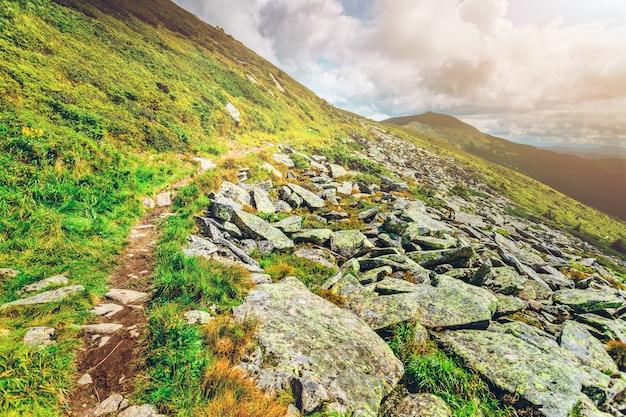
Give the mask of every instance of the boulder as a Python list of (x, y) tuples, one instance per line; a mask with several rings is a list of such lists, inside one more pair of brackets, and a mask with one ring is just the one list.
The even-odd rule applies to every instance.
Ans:
[(593, 312), (608, 308), (617, 308), (624, 305), (624, 299), (614, 294), (608, 292), (588, 289), (588, 290), (573, 289), (555, 291), (553, 295), (553, 300), (555, 304), (561, 304), (566, 305), (571, 308), (576, 312), (581, 313)]
[(350, 411), (359, 416), (376, 417), (382, 400), (397, 384), (403, 373), (402, 365), (385, 342), (355, 315), (311, 293), (300, 281), (292, 277), (275, 284), (263, 284), (252, 290), (242, 305), (233, 309), (236, 320), (258, 319), (258, 340), (264, 356), (271, 359), (257, 368), (253, 375), (257, 382), (262, 388), (277, 392), (291, 386), (296, 395), (296, 403), (301, 405), (304, 412), (309, 413), (326, 403), (329, 410), (343, 412)]
[(346, 258), (351, 258), (360, 253), (364, 253), (374, 248), (374, 244), (368, 240), (366, 236), (357, 230), (341, 230), (333, 233), (331, 237), (331, 249), (338, 254)]
[(382, 295), (365, 303), (361, 306), (357, 306), (355, 312), (375, 330), (385, 329), (396, 324), (411, 320), (416, 320), (427, 328), (436, 329), (485, 328), (489, 325), (492, 315), (492, 311), (497, 307), (497, 302), (490, 299), (477, 297), (465, 287), (449, 285), (439, 288), (424, 284), (412, 284), (413, 292), (400, 294)]
[(282, 232), (278, 229), (259, 217), (241, 210), (234, 210), (232, 219), (234, 223), (242, 232), (247, 238), (268, 240), (274, 243), (275, 248), (279, 250), (294, 247), (294, 243)]
[(358, 277), (359, 282), (363, 284), (370, 284), (379, 281), (382, 277), (393, 274), (393, 270), (390, 266), (386, 265), (366, 271)]
[(578, 365), (560, 352), (558, 346), (545, 350), (512, 334), (503, 332), (470, 330), (459, 330), (440, 333), (437, 337), (446, 349), (462, 359), (467, 366), (479, 373), (493, 386), (499, 391), (512, 394), (539, 409), (544, 417), (562, 417), (571, 415), (581, 393), (584, 376)]
[(347, 175), (348, 173), (346, 169), (339, 165), (330, 163), (330, 170), (332, 178), (339, 178)]
[(208, 240), (198, 236), (194, 235), (189, 235), (187, 238), (187, 247), (183, 249), (183, 253), (188, 257), (210, 257), (214, 253), (218, 252), (218, 247), (212, 242)]
[(569, 320), (564, 322), (560, 340), (560, 346), (565, 349), (571, 352), (583, 365), (587, 365), (600, 371), (610, 371), (612, 374), (618, 371), (617, 366), (605, 349), (604, 344), (591, 335), (587, 329), (582, 324)]
[(316, 195), (310, 191), (298, 185), (293, 183), (289, 183), (288, 186), (294, 193), (301, 197), (305, 205), (311, 209), (317, 209), (321, 208), (325, 206), (324, 200)]
[(294, 255), (303, 258), (316, 262), (327, 268), (336, 268), (334, 257), (329, 253), (321, 249), (302, 247), (293, 252)]
[(471, 246), (465, 246), (458, 248), (428, 251), (416, 251), (407, 253), (407, 256), (422, 266), (428, 268), (443, 264), (450, 264), (454, 266), (463, 266), (472, 258), (476, 256), (475, 252)]
[(353, 188), (353, 184), (350, 182), (345, 181), (340, 184), (337, 185), (336, 190), (337, 194), (339, 194), (348, 196), (352, 194)]
[[(221, 185), (220, 189), (217, 195), (216, 201), (220, 201), (219, 197), (221, 196), (231, 200), (240, 205), (246, 205), (251, 206), (252, 200), (250, 194), (246, 190), (239, 186), (226, 180), (224, 180)], [(239, 209), (241, 208), (233, 205), (233, 208)], [(223, 203), (229, 204), (228, 199)]]
[(12, 306), (41, 304), (53, 302), (59, 302), (71, 295), (82, 292), (86, 289), (81, 285), (72, 285), (63, 287), (53, 290), (48, 291), (26, 298), (13, 301), (0, 306), (0, 310), (2, 310)]
[(234, 202), (230, 202), (225, 199), (211, 201), (208, 207), (208, 213), (212, 218), (221, 220), (226, 221), (230, 221), (232, 216), (232, 212), (234, 208), (242, 209), (241, 205)]
[(276, 153), (272, 155), (272, 157), (275, 161), (287, 166), (289, 168), (293, 168), (296, 166), (295, 165), (292, 159), (288, 156), (284, 154), (278, 153)]
[(241, 123), (240, 122), (240, 113), (238, 109), (230, 102), (228, 102), (225, 107), (226, 110), (236, 123), (237, 124)]
[(329, 241), (333, 233), (331, 229), (304, 229), (299, 232), (293, 235), (292, 236), (296, 243), (310, 243), (318, 245), (323, 245)]
[(261, 188), (255, 187), (252, 191), (252, 196), (254, 203), (255, 207), (259, 213), (271, 214), (276, 212), (276, 209), (273, 204), (269, 197), (267, 192)]
[(295, 233), (301, 230), (302, 226), (302, 216), (291, 216), (272, 224), (272, 225), (285, 233)]

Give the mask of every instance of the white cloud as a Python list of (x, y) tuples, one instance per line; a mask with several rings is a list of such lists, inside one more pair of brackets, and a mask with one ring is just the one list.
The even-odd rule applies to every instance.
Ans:
[[(210, 23), (222, 27), (242, 42), (278, 65), (332, 103), (369, 117), (381, 118), (390, 115), (416, 114), (429, 109), (462, 115), (487, 131), (517, 140), (590, 141), (626, 144), (626, 122), (622, 116), (626, 111), (626, 11), (619, 0), (599, 0), (606, 12), (592, 12), (588, 20), (583, 19), (587, 2), (558, 0), (534, 23), (522, 0), (371, 0), (371, 9), (358, 13), (354, 2), (343, 0), (352, 16), (345, 14), (341, 0), (175, 0), (181, 5)], [(360, 21), (355, 15), (374, 16)]]

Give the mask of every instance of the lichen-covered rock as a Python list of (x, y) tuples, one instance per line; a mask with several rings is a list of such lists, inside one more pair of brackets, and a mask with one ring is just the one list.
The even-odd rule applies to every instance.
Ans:
[(374, 244), (368, 240), (364, 234), (357, 230), (341, 230), (333, 233), (331, 237), (331, 249), (335, 252), (347, 259), (355, 256), (360, 253), (366, 252), (374, 248)]
[(274, 247), (279, 250), (294, 247), (294, 243), (282, 232), (278, 229), (259, 217), (241, 210), (234, 210), (233, 213), (232, 219), (235, 225), (238, 226), (244, 235), (249, 238), (256, 239), (268, 240), (274, 243)]
[(72, 285), (44, 292), (31, 297), (20, 299), (1, 305), (0, 310), (2, 310), (12, 306), (25, 305), (44, 304), (42, 303), (58, 302), (71, 295), (82, 292), (86, 289), (81, 285)]
[(295, 233), (301, 230), (302, 226), (302, 216), (290, 216), (274, 223), (272, 225), (285, 233)]
[(68, 285), (68, 280), (65, 276), (61, 275), (56, 275), (51, 277), (41, 280), (31, 284), (24, 286), (23, 291), (26, 292), (33, 292), (41, 290), (53, 285)]
[(254, 203), (255, 207), (259, 213), (271, 214), (276, 212), (276, 208), (275, 208), (266, 191), (259, 187), (255, 187), (252, 191), (252, 196)]
[(464, 246), (459, 248), (425, 251), (417, 251), (406, 253), (410, 258), (424, 267), (432, 267), (443, 264), (450, 264), (454, 266), (462, 266), (466, 264), (468, 260), (476, 255), (472, 247), (470, 246)]
[(397, 406), (393, 415), (395, 417), (451, 417), (451, 409), (443, 399), (432, 394), (424, 393), (418, 394), (411, 394), (403, 398)]
[(569, 351), (583, 364), (602, 371), (618, 372), (617, 366), (605, 349), (604, 345), (598, 340), (590, 334), (588, 330), (581, 324), (574, 321), (569, 320), (564, 323), (561, 335), (560, 342), (561, 347)]
[(353, 411), (356, 416), (376, 417), (381, 401), (396, 385), (403, 372), (402, 365), (385, 342), (355, 315), (313, 294), (295, 278), (288, 278), (276, 284), (260, 285), (250, 293), (242, 305), (234, 309), (236, 320), (255, 319), (259, 321), (258, 338), (264, 356), (272, 359), (258, 368), (255, 378), (263, 388), (278, 390), (291, 386), (296, 388), (296, 401), (301, 403), (305, 412), (311, 412), (323, 403), (327, 403), (329, 408), (340, 412)]
[(423, 284), (413, 284), (413, 292), (400, 294), (382, 295), (372, 300), (368, 300), (353, 310), (375, 330), (384, 329), (399, 323), (411, 320), (415, 320), (428, 328), (435, 329), (487, 328), (490, 321), (497, 302), (476, 296), (464, 287), (445, 286), (438, 288)]
[(461, 358), (465, 364), (479, 373), (500, 391), (513, 394), (537, 408), (545, 417), (559, 417), (570, 416), (581, 394), (583, 380), (585, 376), (577, 364), (561, 353), (558, 346), (546, 351), (538, 347), (539, 342), (534, 343), (528, 342), (512, 334), (503, 332), (468, 330), (442, 332), (437, 337), (445, 348)]
[(570, 289), (568, 290), (560, 290), (553, 293), (553, 301), (557, 304), (563, 304), (568, 306), (577, 312), (581, 313), (592, 312), (608, 308), (616, 308), (621, 307), (624, 303), (624, 299), (614, 294), (605, 291), (591, 290)]
[(323, 245), (329, 241), (333, 233), (331, 229), (304, 229), (297, 233), (292, 236), (296, 243), (311, 243), (319, 245)]
[(321, 208), (325, 206), (324, 200), (316, 195), (310, 191), (296, 184), (290, 183), (289, 182), (288, 186), (291, 190), (302, 198), (306, 206), (312, 209), (317, 209)]

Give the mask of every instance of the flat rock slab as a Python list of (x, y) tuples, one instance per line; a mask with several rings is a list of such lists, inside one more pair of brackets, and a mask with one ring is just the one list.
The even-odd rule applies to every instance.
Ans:
[(438, 288), (423, 284), (414, 284), (412, 292), (380, 296), (363, 302), (360, 306), (356, 305), (353, 310), (375, 330), (384, 329), (399, 323), (414, 320), (429, 328), (434, 329), (484, 328), (488, 326), (497, 303), (487, 298), (481, 298), (463, 288), (447, 287)]
[(512, 334), (502, 332), (471, 330), (441, 332), (437, 337), (447, 350), (460, 357), (466, 365), (479, 373), (499, 390), (513, 394), (533, 405), (546, 417), (557, 417), (570, 416), (581, 394), (583, 376), (578, 364), (572, 361), (565, 355), (560, 354), (558, 346), (543, 350), (540, 342), (532, 342), (526, 341)]
[(306, 206), (312, 209), (316, 209), (323, 208), (325, 204), (324, 200), (316, 195), (312, 192), (296, 184), (290, 183), (289, 182), (288, 186), (291, 190), (300, 196), (303, 200)]
[(124, 289), (110, 289), (105, 295), (106, 298), (119, 302), (123, 304), (129, 304), (134, 303), (143, 299), (147, 296), (147, 293), (132, 290)]
[(396, 385), (403, 373), (402, 365), (385, 342), (353, 313), (342, 309), (312, 293), (297, 279), (290, 277), (278, 283), (258, 285), (249, 295), (241, 306), (234, 308), (234, 315), (237, 320), (255, 319), (259, 321), (258, 338), (264, 357), (272, 359), (251, 371), (262, 388), (277, 392), (292, 385), (302, 387), (301, 401), (304, 412), (310, 412), (326, 402), (329, 409), (344, 412), (351, 411), (361, 417), (376, 417), (381, 401)]
[(624, 305), (625, 300), (617, 295), (607, 292), (588, 289), (587, 290), (574, 289), (562, 290), (554, 292), (553, 297), (554, 304), (563, 304), (568, 306), (578, 313), (584, 313), (598, 311), (607, 308), (617, 308)]
[(241, 229), (242, 233), (248, 238), (254, 239), (267, 240), (273, 243), (275, 248), (279, 250), (295, 247), (293, 241), (290, 239), (280, 230), (261, 218), (241, 210), (234, 210), (232, 220), (235, 225)]
[(39, 291), (53, 285), (68, 285), (68, 280), (65, 276), (61, 275), (56, 275), (36, 282), (23, 287), (23, 292), (34, 292)]
[(591, 334), (583, 325), (574, 321), (569, 320), (564, 322), (560, 340), (561, 347), (571, 352), (582, 364), (587, 365), (600, 371), (610, 371), (612, 374), (618, 371), (617, 366), (606, 350), (604, 344), (594, 337)]
[(157, 208), (158, 207), (168, 207), (172, 205), (172, 202), (173, 192), (164, 192), (156, 195), (155, 200)]
[(25, 305), (30, 305), (41, 304), (60, 301), (71, 295), (84, 291), (86, 289), (81, 285), (72, 285), (41, 293), (34, 296), (6, 303), (0, 306), (0, 311), (10, 306)]
[(107, 303), (103, 304), (100, 304), (94, 307), (90, 312), (91, 312), (99, 316), (103, 316), (109, 318), (113, 316), (120, 311), (124, 309), (124, 307), (117, 304), (111, 303)]

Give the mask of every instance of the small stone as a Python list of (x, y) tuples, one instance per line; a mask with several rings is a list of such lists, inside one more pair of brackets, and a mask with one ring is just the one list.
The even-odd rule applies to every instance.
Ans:
[(93, 382), (92, 377), (87, 373), (86, 373), (81, 376), (81, 377), (77, 382), (78, 385), (85, 385), (92, 384)]
[(154, 199), (147, 197), (145, 197), (141, 199), (142, 204), (145, 208), (149, 208), (150, 209), (154, 208), (156, 204)]
[(172, 201), (173, 193), (171, 192), (164, 192), (156, 195), (155, 199), (156, 201), (156, 206), (161, 207), (167, 207), (172, 205)]
[(146, 297), (148, 295), (144, 292), (141, 292), (132, 290), (124, 289), (110, 289), (105, 295), (105, 297), (124, 304), (128, 304), (136, 302)]
[(269, 274), (257, 273), (253, 273), (252, 276), (252, 280), (255, 284), (259, 285), (260, 284), (271, 283), (273, 282), (270, 275)]
[(124, 308), (124, 307), (117, 304), (111, 303), (107, 303), (103, 304), (100, 304), (94, 307), (91, 312), (99, 316), (103, 316), (109, 318), (113, 316)]
[(331, 175), (334, 178), (339, 178), (347, 175), (348, 173), (346, 169), (339, 165), (330, 163), (330, 167)]
[(210, 160), (206, 158), (200, 157), (194, 157), (193, 159), (201, 164), (198, 171), (201, 172), (207, 171), (207, 170), (216, 168), (216, 164), (214, 163)]
[(51, 327), (37, 326), (38, 327), (33, 327), (28, 330), (23, 339), (23, 342), (28, 345), (36, 347), (43, 347), (47, 345), (55, 343), (52, 339), (55, 333), (55, 329)]
[(204, 311), (198, 310), (191, 310), (184, 313), (184, 317), (186, 318), (188, 324), (206, 324), (210, 321), (214, 319), (209, 313)]
[(123, 411), (118, 414), (118, 417), (162, 417), (162, 415), (157, 413), (157, 412), (150, 404), (145, 404), (140, 406), (131, 406), (127, 408)]
[(101, 338), (99, 344), (98, 343), (98, 348), (100, 348), (104, 346), (110, 341), (111, 337), (109, 336), (105, 336)]
[(225, 108), (232, 118), (233, 118), (237, 125), (240, 123), (240, 113), (238, 109), (230, 102), (228, 102), (225, 107)]
[(124, 399), (122, 395), (118, 394), (113, 394), (107, 398), (100, 403), (94, 410), (91, 414), (95, 417), (117, 411), (121, 402)]
[(15, 278), (19, 273), (19, 271), (9, 268), (0, 268), (0, 276), (2, 276), (10, 278)]

